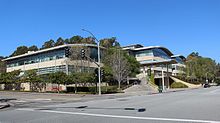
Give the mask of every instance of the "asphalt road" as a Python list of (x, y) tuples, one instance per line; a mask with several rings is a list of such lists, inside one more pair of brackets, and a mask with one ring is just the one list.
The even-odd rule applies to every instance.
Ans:
[[(31, 107), (19, 107), (0, 111), (0, 123), (66, 123), (216, 123), (220, 123), (220, 87), (212, 87), (210, 88), (203, 88), (192, 90), (151, 95), (144, 95), (130, 96), (118, 98), (105, 99), (93, 100), (80, 102), (72, 102), (63, 104), (59, 104)], [(141, 109), (146, 109), (145, 111)]]

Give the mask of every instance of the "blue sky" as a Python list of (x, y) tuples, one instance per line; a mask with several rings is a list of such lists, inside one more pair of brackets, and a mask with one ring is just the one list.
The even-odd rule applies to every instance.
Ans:
[(159, 45), (167, 47), (175, 54), (183, 54), (185, 56), (194, 51), (199, 52), (202, 56), (214, 58), (218, 62), (220, 62), (220, 57), (219, 53), (220, 49), (220, 0), (0, 0), (0, 51), (0, 55), (7, 56), (11, 54), (18, 46), (25, 45), (27, 46), (36, 45), (40, 47), (46, 41), (50, 39), (56, 40), (59, 37), (68, 38), (74, 35), (88, 36), (90, 35), (80, 30), (83, 28), (87, 29), (94, 33), (97, 38), (117, 37), (118, 41), (123, 45), (134, 44), (142, 44), (146, 46)]

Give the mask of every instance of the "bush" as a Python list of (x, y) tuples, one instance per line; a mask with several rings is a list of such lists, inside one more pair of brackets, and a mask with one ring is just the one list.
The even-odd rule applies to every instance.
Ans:
[(190, 83), (198, 85), (201, 84), (200, 82), (196, 81), (192, 82), (190, 82)]
[(109, 86), (105, 87), (100, 88), (102, 89), (102, 93), (105, 94), (114, 93), (118, 93), (119, 91), (117, 86)]
[[(96, 87), (77, 87), (77, 92), (86, 92), (95, 93), (96, 91)], [(75, 92), (75, 87), (67, 87), (67, 92)]]
[(220, 86), (220, 79), (218, 77), (215, 82), (217, 85), (218, 86)]
[[(118, 91), (117, 86), (103, 86), (102, 85), (101, 90), (103, 94), (112, 93), (117, 93)], [(77, 93), (79, 93), (83, 92), (95, 94), (96, 92), (96, 87), (95, 86), (93, 87), (77, 87)], [(67, 87), (67, 92), (75, 92), (75, 88), (73, 87)], [(98, 86), (97, 88), (97, 94), (98, 92)]]
[(171, 84), (171, 88), (188, 88), (188, 86), (180, 82), (175, 82)]

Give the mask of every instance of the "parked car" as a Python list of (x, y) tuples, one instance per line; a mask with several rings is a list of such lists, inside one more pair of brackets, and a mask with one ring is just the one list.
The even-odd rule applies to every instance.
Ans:
[(211, 86), (207, 83), (205, 83), (204, 86), (204, 88), (209, 88)]

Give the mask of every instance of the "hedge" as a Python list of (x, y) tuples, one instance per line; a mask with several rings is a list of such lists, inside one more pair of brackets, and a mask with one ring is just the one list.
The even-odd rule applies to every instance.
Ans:
[[(109, 86), (105, 87), (107, 86), (102, 86), (101, 89), (102, 93), (117, 93), (118, 91), (117, 86)], [(93, 87), (77, 87), (77, 92), (85, 92), (94, 93), (95, 95), (96, 91), (96, 87), (95, 86)], [(75, 88), (73, 87), (67, 87), (67, 92), (75, 92)], [(97, 88), (98, 90), (98, 87)]]

